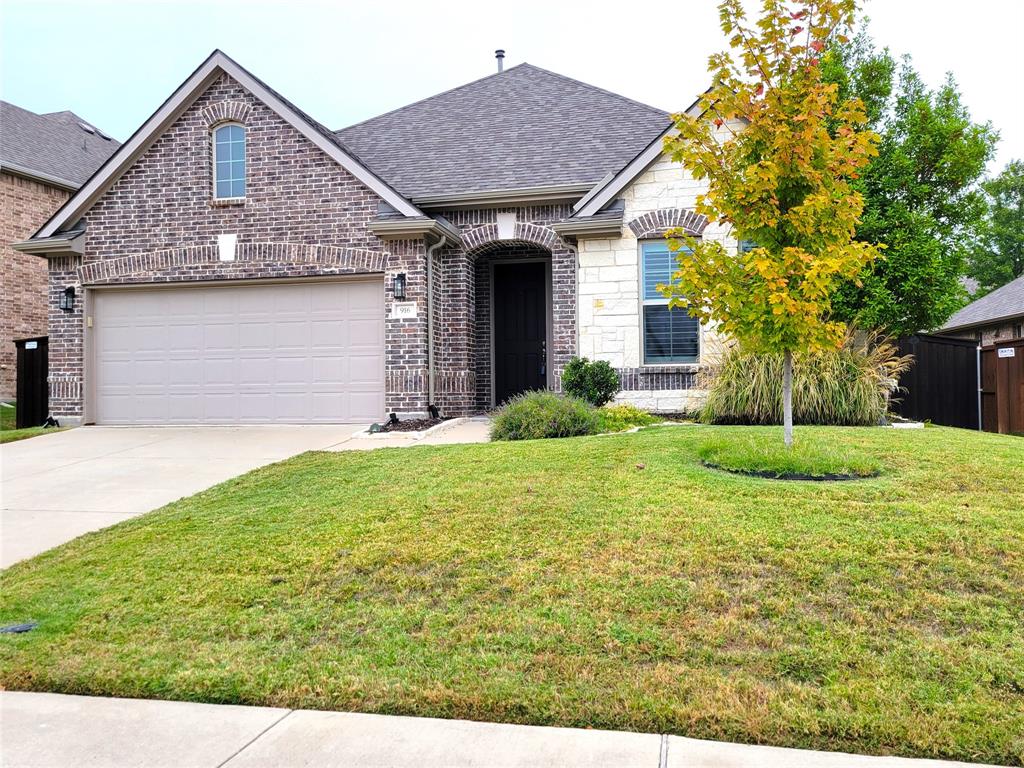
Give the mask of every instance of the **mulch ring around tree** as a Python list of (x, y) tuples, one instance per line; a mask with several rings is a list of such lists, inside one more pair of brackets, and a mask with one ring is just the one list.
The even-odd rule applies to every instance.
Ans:
[(835, 481), (849, 481), (874, 478), (880, 476), (881, 472), (875, 471), (867, 474), (845, 473), (829, 473), (818, 475), (814, 475), (802, 473), (779, 473), (768, 470), (754, 470), (734, 469), (710, 462), (702, 461), (701, 464), (707, 468), (738, 475), (765, 479), (791, 481), (812, 481), (816, 482)]

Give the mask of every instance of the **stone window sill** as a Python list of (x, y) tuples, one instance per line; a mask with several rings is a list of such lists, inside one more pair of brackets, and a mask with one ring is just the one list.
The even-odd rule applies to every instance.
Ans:
[(210, 200), (211, 207), (222, 207), (241, 206), (245, 204), (246, 198), (243, 197), (239, 198), (215, 198)]

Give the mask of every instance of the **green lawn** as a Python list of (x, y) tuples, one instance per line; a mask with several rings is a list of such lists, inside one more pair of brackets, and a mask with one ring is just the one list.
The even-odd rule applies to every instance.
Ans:
[(59, 430), (52, 428), (47, 429), (42, 427), (36, 427), (16, 429), (16, 409), (13, 407), (8, 407), (4, 405), (0, 405), (0, 444), (30, 438), (48, 432), (54, 432)]
[(1019, 438), (958, 430), (796, 429), (879, 458), (882, 477), (838, 483), (788, 482), (737, 476), (701, 466), (696, 447), (711, 434), (782, 436), (776, 430), (682, 426), (655, 428), (633, 434), (535, 442), (308, 454), (264, 468), (148, 515), (87, 536), (0, 574), (0, 623), (39, 621), (39, 628), (24, 635), (0, 635), (0, 684), (8, 688), (361, 711), (668, 732), (712, 739), (1021, 764), (1024, 754), (1024, 448)]

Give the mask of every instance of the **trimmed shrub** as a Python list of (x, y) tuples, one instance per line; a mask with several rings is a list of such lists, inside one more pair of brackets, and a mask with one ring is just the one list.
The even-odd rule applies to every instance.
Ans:
[(600, 422), (600, 428), (602, 432), (617, 432), (626, 430), (636, 426), (647, 426), (655, 423), (659, 420), (648, 412), (630, 404), (616, 404), (603, 406), (597, 412)]
[[(793, 417), (796, 424), (867, 426), (883, 423), (898, 376), (910, 367), (910, 357), (899, 357), (896, 347), (888, 341), (850, 332), (839, 350), (794, 355), (793, 371)], [(782, 420), (782, 355), (744, 353), (737, 345), (725, 352), (717, 369), (711, 373), (708, 396), (700, 416), (702, 422), (721, 424), (780, 424)]]
[(491, 430), (491, 440), (522, 440), (569, 437), (594, 434), (599, 431), (599, 419), (594, 408), (582, 400), (546, 391), (534, 391), (517, 396), (509, 400), (495, 415)]
[(611, 401), (620, 388), (618, 375), (607, 361), (591, 361), (584, 357), (573, 357), (568, 363), (563, 371), (561, 379), (563, 390), (569, 395), (583, 400), (599, 408)]

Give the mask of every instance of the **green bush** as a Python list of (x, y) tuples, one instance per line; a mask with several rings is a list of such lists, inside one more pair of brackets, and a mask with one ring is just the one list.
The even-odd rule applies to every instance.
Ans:
[(601, 432), (620, 432), (636, 426), (647, 426), (655, 423), (659, 420), (648, 412), (629, 404), (605, 405), (597, 411)]
[[(910, 366), (910, 357), (899, 357), (896, 347), (887, 341), (850, 333), (839, 350), (795, 355), (793, 369), (793, 415), (795, 424), (866, 426), (877, 425), (884, 420), (895, 380)], [(717, 369), (709, 373), (708, 396), (700, 415), (702, 422), (721, 424), (780, 424), (782, 420), (782, 355), (745, 353), (735, 345), (725, 353)]]
[(546, 391), (526, 392), (509, 400), (495, 415), (491, 430), (491, 439), (496, 440), (523, 440), (568, 437), (594, 434), (600, 430), (599, 418), (594, 408), (582, 400)]
[(599, 408), (611, 401), (620, 388), (618, 375), (607, 361), (591, 361), (584, 357), (573, 357), (563, 371), (561, 379), (563, 390), (569, 395), (583, 400)]

